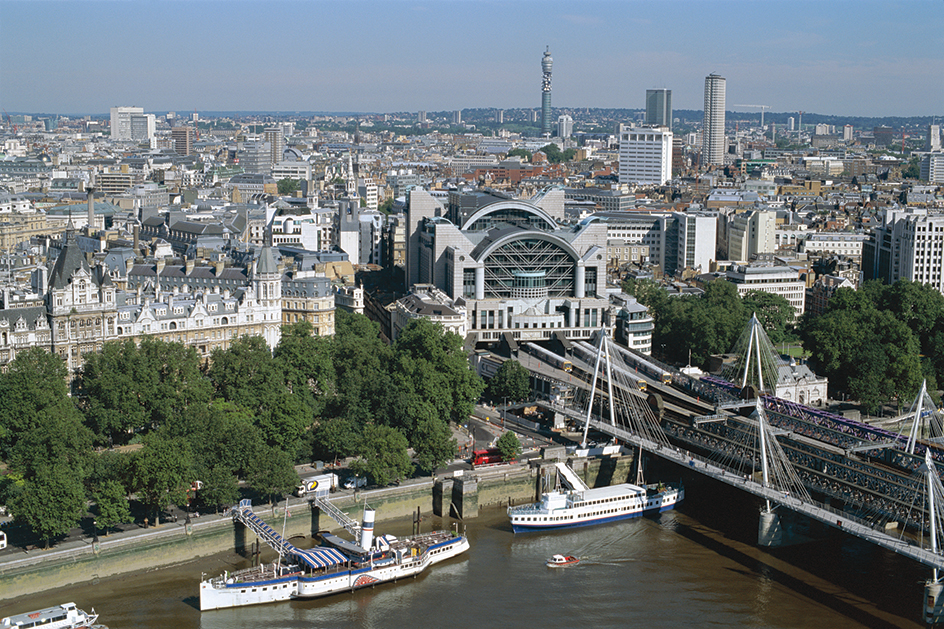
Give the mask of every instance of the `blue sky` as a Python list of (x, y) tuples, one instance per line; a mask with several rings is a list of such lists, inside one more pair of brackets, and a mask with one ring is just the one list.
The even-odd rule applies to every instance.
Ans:
[(553, 106), (642, 108), (647, 87), (672, 88), (674, 109), (702, 109), (704, 77), (713, 71), (727, 78), (727, 109), (738, 110), (737, 104), (765, 104), (773, 111), (797, 111), (853, 116), (944, 115), (944, 0), (791, 2), (783, 1), (593, 1), (516, 0), (492, 1), (367, 0), (230, 2), (226, 0), (70, 2), (0, 0), (0, 105), (7, 111), (62, 113), (104, 113), (113, 105), (142, 106), (146, 111), (241, 110), (390, 112), (488, 107), (540, 107), (540, 61), (546, 45), (554, 57)]

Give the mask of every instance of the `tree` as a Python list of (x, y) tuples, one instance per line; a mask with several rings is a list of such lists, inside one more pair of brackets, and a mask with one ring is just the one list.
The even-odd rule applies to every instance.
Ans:
[(919, 179), (920, 175), (920, 168), (919, 159), (917, 155), (910, 158), (907, 164), (903, 165), (901, 169), (901, 176), (905, 179)]
[(239, 493), (237, 479), (226, 465), (217, 465), (207, 470), (201, 477), (202, 487), (199, 491), (198, 497), (203, 504), (214, 509), (218, 514), (220, 506), (235, 504), (239, 499)]
[(110, 529), (118, 524), (131, 521), (131, 514), (125, 489), (121, 483), (115, 480), (107, 480), (100, 484), (99, 489), (92, 495), (97, 508), (96, 527), (101, 527), (107, 536)]
[(351, 463), (351, 469), (359, 475), (366, 476), (379, 485), (386, 485), (394, 480), (409, 476), (412, 471), (413, 465), (407, 451), (407, 439), (397, 429), (386, 426), (371, 424), (364, 427), (363, 434), (358, 449), (359, 458)]
[(550, 143), (541, 148), (540, 152), (544, 153), (550, 163), (557, 164), (563, 161), (564, 157), (560, 149), (556, 144)]
[(293, 460), (283, 451), (270, 447), (263, 446), (253, 459), (250, 466), (248, 480), (253, 489), (272, 504), (273, 498), (284, 496), (292, 492), (300, 484), (300, 479), (293, 466)]
[(196, 350), (179, 343), (167, 342), (145, 336), (137, 346), (131, 339), (105, 343), (101, 352), (87, 355), (78, 383), (78, 387), (84, 400), (87, 424), (105, 441), (125, 441), (135, 433), (156, 428), (186, 412), (194, 406), (206, 405), (211, 398), (211, 387), (201, 370), (202, 361)]
[(515, 459), (521, 452), (521, 444), (516, 434), (511, 431), (505, 431), (495, 444), (505, 461), (509, 461)]
[(788, 300), (782, 296), (764, 291), (754, 290), (747, 293), (743, 296), (742, 301), (746, 315), (756, 314), (771, 342), (776, 345), (785, 341), (787, 337), (787, 332), (794, 315), (794, 310)]
[(360, 425), (352, 419), (343, 417), (337, 417), (319, 420), (312, 432), (312, 450), (315, 458), (323, 457), (336, 459), (353, 455), (360, 436)]
[(296, 192), (299, 188), (299, 181), (291, 178), (283, 178), (277, 182), (278, 194), (284, 196), (290, 195)]
[(417, 425), (412, 444), (417, 464), (420, 469), (432, 474), (436, 469), (455, 458), (457, 451), (457, 442), (448, 426), (444, 423), (433, 418), (420, 421)]
[(531, 390), (530, 383), (530, 372), (516, 360), (511, 359), (504, 361), (488, 384), (489, 394), (495, 399), (507, 398), (516, 401), (526, 399), (529, 395)]
[(275, 360), (262, 337), (244, 336), (234, 341), (227, 350), (214, 350), (211, 355), (211, 365), (208, 375), (219, 396), (248, 410), (255, 416), (255, 424), (261, 429), (263, 439), (268, 445), (290, 452), (292, 459), (298, 450), (303, 432), (311, 423), (311, 411), (303, 396), (293, 394), (292, 387), (284, 369), (285, 363)]
[(507, 157), (521, 157), (525, 162), (530, 162), (532, 156), (530, 152), (525, 149), (521, 148), (514, 148), (507, 153)]
[(320, 415), (325, 405), (327, 396), (335, 394), (335, 371), (331, 359), (330, 339), (313, 336), (311, 323), (303, 321), (292, 324), (283, 326), (280, 341), (274, 352), (274, 358), (281, 366), (291, 387), (292, 392), (305, 400), (314, 415)]
[(34, 477), (26, 481), (21, 492), (14, 499), (10, 505), (17, 519), (21, 520), (39, 537), (45, 539), (47, 549), (52, 538), (65, 534), (76, 525), (85, 512), (85, 492), (81, 480), (67, 465), (58, 462), (39, 469)]
[(183, 438), (163, 438), (157, 435), (153, 435), (146, 438), (142, 449), (136, 453), (133, 474), (133, 484), (140, 498), (148, 510), (154, 512), (154, 524), (158, 525), (161, 512), (171, 504), (184, 504), (187, 499), (187, 491), (193, 479), (192, 458), (189, 445)]

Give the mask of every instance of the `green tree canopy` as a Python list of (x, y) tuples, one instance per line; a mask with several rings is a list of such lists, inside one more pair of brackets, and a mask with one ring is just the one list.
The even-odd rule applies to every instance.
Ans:
[(257, 453), (250, 466), (248, 480), (254, 490), (270, 502), (292, 492), (300, 483), (300, 479), (294, 468), (292, 458), (285, 452), (272, 447), (265, 446)]
[(47, 549), (52, 538), (63, 535), (76, 525), (85, 512), (86, 494), (80, 478), (64, 463), (56, 462), (40, 468), (32, 479), (26, 481), (21, 491), (14, 499), (10, 505), (16, 518), (26, 524), (36, 535), (45, 540)]
[(328, 396), (333, 396), (335, 392), (335, 372), (331, 357), (330, 339), (313, 336), (310, 322), (303, 321), (283, 326), (280, 341), (274, 352), (275, 361), (280, 363), (294, 394), (304, 399), (315, 416), (320, 415), (325, 406)]
[(296, 192), (299, 188), (299, 180), (290, 178), (283, 178), (277, 182), (278, 194), (284, 196), (290, 195)]
[(358, 458), (351, 463), (351, 469), (359, 475), (366, 476), (379, 485), (386, 485), (395, 480), (410, 476), (413, 466), (407, 451), (407, 440), (397, 429), (381, 425), (370, 424), (364, 427), (361, 442), (358, 448)]
[(521, 157), (525, 161), (529, 162), (531, 159), (532, 153), (522, 148), (514, 148), (507, 153), (507, 157)]
[(495, 445), (501, 453), (504, 460), (509, 461), (515, 459), (522, 451), (520, 441), (515, 433), (511, 431), (506, 431), (501, 435)]
[(136, 432), (153, 429), (186, 412), (195, 405), (205, 405), (210, 401), (211, 387), (201, 370), (201, 359), (196, 350), (180, 343), (163, 341), (146, 335), (137, 346), (131, 339), (105, 343), (101, 351), (87, 355), (78, 384), (86, 406), (86, 422), (101, 439), (117, 442), (127, 441)]
[(119, 524), (132, 521), (129, 504), (124, 487), (119, 481), (111, 480), (102, 482), (99, 488), (93, 495), (93, 500), (96, 504), (97, 515), (95, 519), (96, 527), (104, 529), (106, 537), (110, 529)]
[(516, 360), (511, 359), (504, 361), (488, 384), (488, 393), (495, 399), (507, 398), (513, 401), (520, 401), (528, 398), (531, 391), (530, 382), (530, 372)]
[(157, 526), (162, 511), (171, 504), (186, 504), (187, 492), (194, 478), (191, 451), (188, 443), (183, 438), (163, 438), (157, 435), (151, 435), (144, 439), (144, 447), (135, 453), (133, 475), (133, 484), (142, 502), (155, 517), (153, 521)]

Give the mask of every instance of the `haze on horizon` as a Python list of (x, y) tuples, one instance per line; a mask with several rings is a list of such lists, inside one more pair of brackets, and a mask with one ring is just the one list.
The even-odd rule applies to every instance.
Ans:
[(944, 2), (924, 0), (803, 2), (698, 1), (662, 2), (622, 1), (360, 0), (352, 2), (300, 1), (40, 1), (0, 0), (0, 107), (9, 112), (105, 114), (113, 106), (141, 106), (147, 111), (336, 111), (369, 112), (540, 107), (541, 57), (547, 45), (553, 57), (553, 107), (643, 108), (646, 88), (672, 88), (674, 109), (702, 109), (704, 77), (713, 71), (727, 78), (727, 109), (757, 112), (735, 104), (764, 104), (773, 112), (803, 111), (848, 116), (919, 116), (944, 114)]

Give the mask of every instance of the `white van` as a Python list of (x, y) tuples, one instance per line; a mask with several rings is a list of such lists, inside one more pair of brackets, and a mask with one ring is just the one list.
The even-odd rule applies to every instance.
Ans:
[(6, 533), (2, 531), (0, 531), (0, 550), (5, 549), (7, 546), (7, 540)]

